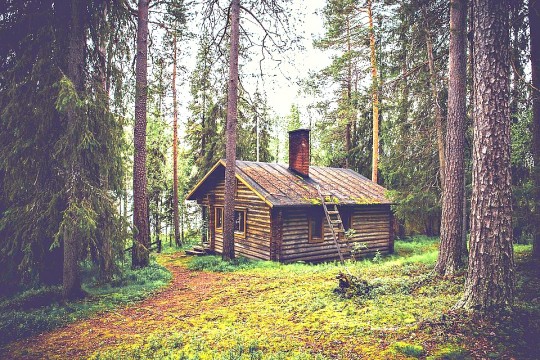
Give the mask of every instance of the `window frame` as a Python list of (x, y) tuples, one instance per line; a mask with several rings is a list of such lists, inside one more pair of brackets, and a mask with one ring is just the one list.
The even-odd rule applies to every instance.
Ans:
[[(311, 243), (320, 243), (324, 242), (324, 216), (325, 215), (320, 212), (315, 211), (311, 211), (308, 217), (308, 229), (309, 235), (308, 242)], [(313, 237), (313, 230), (316, 220), (320, 220), (320, 237)]]
[[(247, 209), (245, 208), (235, 208), (234, 211), (234, 220), (235, 218), (234, 225), (234, 234), (242, 237), (245, 238), (247, 233)], [(236, 229), (236, 213), (238, 212), (242, 212), (243, 214), (243, 231), (237, 230)]]
[[(223, 226), (224, 208), (221, 206), (215, 206), (214, 209), (214, 228), (216, 232), (223, 232)], [(221, 226), (218, 227), (218, 212), (221, 213)]]

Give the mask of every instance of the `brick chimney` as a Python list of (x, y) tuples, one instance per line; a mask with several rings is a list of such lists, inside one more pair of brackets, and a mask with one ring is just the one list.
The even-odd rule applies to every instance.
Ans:
[(309, 177), (310, 155), (309, 132), (311, 131), (308, 129), (296, 129), (298, 130), (289, 131), (289, 169), (295, 172), (304, 177)]

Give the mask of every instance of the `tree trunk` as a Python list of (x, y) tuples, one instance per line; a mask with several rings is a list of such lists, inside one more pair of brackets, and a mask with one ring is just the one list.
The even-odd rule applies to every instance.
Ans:
[(351, 49), (350, 26), (349, 15), (347, 18), (347, 54), (348, 58), (347, 73), (347, 99), (346, 106), (347, 104), (346, 117), (346, 137), (345, 160), (345, 168), (350, 168), (351, 137), (351, 107), (352, 103), (351, 99), (352, 89), (352, 70)]
[(156, 210), (154, 214), (154, 233), (157, 251), (159, 253), (161, 252), (160, 241), (159, 242), (160, 230), (160, 221), (161, 223), (160, 214), (161, 207), (160, 204), (160, 195), (158, 192), (155, 197), (155, 206)]
[(225, 184), (224, 218), (223, 241), (223, 260), (230, 260), (234, 258), (234, 208), (235, 204), (234, 200), (235, 188), (236, 146), (237, 111), (238, 89), (238, 68), (239, 46), (239, 30), (240, 0), (232, 0), (231, 5), (231, 38), (229, 70), (228, 101), (226, 132), (226, 161)]
[(474, 66), (474, 135), (473, 158), (473, 188), (471, 204), (471, 232), (469, 266), (463, 296), (456, 306), (471, 311), (482, 312), (511, 305), (513, 301), (514, 283), (514, 266), (512, 240), (512, 206), (510, 156), (509, 72), (509, 1), (474, 0), (473, 20), (474, 24)]
[(124, 204), (123, 213), (123, 217), (127, 224), (129, 222), (128, 213), (128, 180), (129, 178), (127, 172), (126, 172), (124, 184), (123, 200)]
[[(112, 278), (114, 270), (114, 264), (112, 242), (112, 237), (110, 233), (110, 229), (107, 225), (108, 220), (106, 214), (102, 214), (99, 218), (99, 223), (104, 225), (99, 228), (98, 235), (97, 244), (102, 247), (98, 253), (100, 273), (100, 280), (104, 282), (109, 282)], [(98, 57), (99, 57), (98, 75), (100, 80), (103, 92), (103, 101), (105, 105), (105, 111), (109, 114), (109, 83), (107, 75), (107, 42), (103, 29), (99, 35)], [(104, 169), (100, 175), (100, 185), (105, 191), (109, 191), (109, 177), (108, 170)], [(102, 15), (104, 24), (107, 20), (108, 8), (107, 2), (104, 2)]]
[(442, 208), (441, 239), (438, 259), (434, 270), (441, 275), (453, 275), (462, 265), (462, 248), (464, 181), (464, 156), (466, 109), (466, 25), (467, 7), (466, 0), (451, 0), (450, 7), (450, 26), (448, 108), (446, 136), (446, 167), (444, 178)]
[(148, 6), (149, 0), (138, 0), (138, 7), (137, 51), (136, 62), (136, 81), (135, 104), (134, 147), (135, 148), (133, 174), (133, 196), (134, 208), (133, 212), (134, 234), (134, 243), (132, 249), (132, 268), (146, 267), (149, 263), (149, 253), (150, 241), (148, 211), (147, 192), (146, 155), (146, 130), (147, 120), (146, 116), (147, 102), (147, 57), (148, 35)]
[(430, 74), (430, 84), (432, 95), (433, 105), (435, 113), (435, 124), (437, 136), (437, 144), (439, 160), (439, 177), (442, 189), (444, 187), (445, 162), (443, 128), (443, 118), (441, 109), (438, 100), (438, 94), (439, 92), (437, 82), (437, 76), (434, 61), (433, 50), (431, 37), (428, 30), (426, 28), (426, 44), (428, 60), (428, 66)]
[(178, 248), (182, 245), (179, 232), (179, 220), (178, 197), (178, 113), (176, 89), (177, 47), (176, 32), (173, 37), (173, 69), (172, 80), (173, 102), (173, 219), (175, 243)]
[(529, 13), (530, 35), (531, 59), (532, 68), (531, 75), (533, 88), (531, 92), (533, 106), (532, 129), (532, 150), (534, 162), (533, 175), (533, 180), (535, 192), (535, 196), (533, 230), (533, 258), (540, 259), (540, 0), (529, 0)]
[(379, 112), (378, 91), (377, 66), (375, 48), (375, 37), (373, 25), (372, 1), (368, 0), (367, 5), (369, 25), (370, 43), (370, 54), (372, 78), (372, 95), (373, 117), (373, 141), (372, 164), (372, 181), (376, 183), (378, 182), (378, 171), (379, 149)]
[[(71, 2), (71, 16), (69, 32), (69, 43), (67, 63), (67, 75), (73, 84), (75, 90), (80, 97), (84, 89), (84, 59), (85, 39), (84, 16), (84, 6), (80, 0), (75, 0)], [(78, 220), (76, 218), (62, 221), (70, 223), (64, 226), (63, 236), (64, 246), (63, 269), (63, 294), (64, 298), (69, 299), (77, 298), (82, 295), (81, 282), (79, 267), (80, 246), (79, 245), (80, 238), (77, 234), (75, 224)], [(68, 209), (78, 201), (79, 194), (80, 170), (79, 156), (77, 153), (76, 160), (72, 162), (70, 172), (68, 175)], [(79, 121), (77, 108), (70, 107), (67, 112), (67, 120), (71, 125)], [(67, 211), (68, 216), (77, 216), (71, 211)]]

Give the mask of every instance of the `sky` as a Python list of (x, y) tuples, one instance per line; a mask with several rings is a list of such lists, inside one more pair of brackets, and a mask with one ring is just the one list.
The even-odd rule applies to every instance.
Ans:
[[(290, 113), (290, 108), (294, 104), (299, 106), (302, 117), (306, 117), (306, 108), (311, 100), (301, 93), (299, 81), (306, 78), (310, 71), (320, 70), (330, 63), (329, 55), (319, 50), (313, 48), (313, 38), (321, 35), (323, 31), (323, 18), (315, 13), (325, 6), (325, 0), (312, 0), (308, 1), (294, 0), (292, 6), (293, 17), (300, 16), (304, 21), (295, 24), (297, 30), (302, 36), (301, 44), (304, 49), (291, 51), (284, 54), (284, 60), (276, 69), (276, 64), (266, 60), (264, 67), (265, 76), (262, 80), (249, 77), (243, 84), (253, 94), (258, 85), (266, 94), (269, 107), (279, 116), (285, 116)], [(195, 57), (198, 45), (195, 39), (189, 46), (189, 57), (185, 59), (187, 70), (185, 80), (178, 93), (189, 94), (188, 77), (195, 65)], [(244, 59), (239, 59), (244, 71), (250, 73), (259, 73), (259, 60), (255, 58), (248, 62)], [(190, 23), (191, 31), (197, 34), (200, 30), (201, 17)], [(244, 26), (247, 22), (245, 18), (247, 14), (241, 14), (241, 22)], [(186, 110), (188, 99), (180, 103), (181, 108)], [(288, 79), (282, 74), (287, 74)], [(307, 124), (307, 120), (303, 119)]]

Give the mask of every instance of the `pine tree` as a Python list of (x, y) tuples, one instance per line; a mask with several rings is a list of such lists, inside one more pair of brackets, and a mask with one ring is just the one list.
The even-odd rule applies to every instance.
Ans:
[(333, 50), (338, 53), (333, 58), (332, 64), (318, 74), (319, 79), (325, 81), (318, 86), (326, 86), (326, 82), (339, 84), (336, 90), (337, 110), (331, 114), (337, 124), (321, 124), (325, 128), (330, 127), (327, 132), (337, 134), (335, 141), (343, 148), (342, 154), (337, 155), (343, 159), (331, 161), (348, 168), (356, 162), (352, 155), (352, 151), (357, 145), (354, 141), (354, 131), (356, 127), (357, 113), (354, 102), (358, 76), (358, 64), (365, 61), (362, 51), (366, 37), (366, 28), (362, 22), (363, 12), (356, 0), (334, 0), (328, 1), (323, 11), (325, 23), (325, 35), (314, 42), (315, 47), (324, 50)]
[(134, 145), (135, 149), (133, 169), (133, 195), (134, 209), (133, 214), (134, 236), (132, 251), (132, 267), (136, 268), (141, 267), (146, 267), (149, 263), (149, 255), (150, 241), (147, 196), (146, 145), (147, 101), (147, 62), (148, 40), (148, 14), (149, 0), (138, 0), (138, 9), (137, 45), (136, 68), (135, 116), (134, 137)]
[(377, 65), (375, 45), (375, 35), (373, 23), (373, 16), (372, 1), (368, 0), (367, 7), (369, 26), (370, 50), (370, 58), (372, 78), (372, 96), (373, 118), (372, 124), (373, 134), (372, 167), (372, 181), (378, 184), (379, 158), (379, 111), (378, 86)]
[(534, 196), (535, 200), (533, 214), (534, 218), (533, 223), (533, 257), (540, 260), (540, 1), (536, 0), (529, 0), (529, 12), (530, 42), (531, 64), (532, 65), (531, 74), (533, 88), (531, 92), (533, 108), (532, 121), (532, 135), (533, 139), (532, 150), (534, 164), (533, 173), (533, 182), (535, 191)]
[[(401, 223), (401, 236), (407, 231), (424, 233), (434, 237), (439, 231), (441, 216), (438, 146), (433, 105), (425, 32), (427, 25), (433, 45), (433, 60), (436, 74), (446, 65), (445, 57), (438, 55), (445, 53), (448, 32), (447, 1), (407, 1), (396, 2), (395, 13), (388, 16), (393, 21), (385, 20), (380, 31), (384, 33), (386, 46), (381, 46), (379, 68), (381, 75), (381, 96), (384, 103), (385, 120), (381, 122), (381, 140), (384, 145), (379, 166), (382, 183), (390, 190), (389, 194), (396, 204), (394, 208), (396, 217)], [(443, 115), (445, 112), (444, 89), (440, 87), (440, 103)]]
[(474, 0), (472, 20), (474, 24), (473, 54), (474, 82), (474, 131), (473, 168), (473, 189), (471, 205), (471, 232), (469, 264), (464, 294), (457, 306), (468, 310), (484, 312), (494, 308), (504, 307), (512, 304), (514, 288), (514, 268), (511, 219), (512, 219), (510, 157), (509, 67), (509, 1), (498, 1)]
[(224, 224), (223, 233), (223, 260), (230, 260), (235, 257), (234, 244), (234, 198), (236, 182), (235, 174), (236, 166), (236, 145), (238, 93), (238, 75), (239, 37), (240, 9), (240, 0), (231, 0), (230, 18), (231, 28), (230, 45), (229, 68), (228, 96), (227, 111), (226, 134), (226, 159), (224, 212), (223, 219)]
[(444, 175), (442, 210), (441, 240), (438, 258), (435, 270), (438, 274), (452, 275), (463, 265), (462, 254), (464, 191), (464, 158), (465, 136), (466, 108), (466, 31), (467, 0), (452, 0), (450, 4), (450, 38), (448, 106), (448, 113), (446, 143), (446, 171)]

